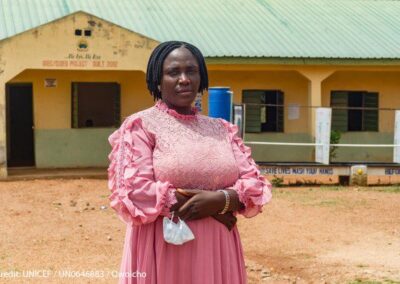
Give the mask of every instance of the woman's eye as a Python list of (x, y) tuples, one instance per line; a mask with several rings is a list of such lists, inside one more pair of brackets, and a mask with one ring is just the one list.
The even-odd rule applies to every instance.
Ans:
[(170, 71), (169, 70), (168, 75), (172, 76), (176, 76), (180, 73), (177, 71), (172, 70), (174, 71)]

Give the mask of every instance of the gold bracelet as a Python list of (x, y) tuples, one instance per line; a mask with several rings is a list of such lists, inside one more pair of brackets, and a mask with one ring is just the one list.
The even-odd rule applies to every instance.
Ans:
[(192, 196), (186, 193), (181, 191), (182, 190), (184, 189), (178, 188), (177, 187), (177, 192), (184, 196), (189, 197), (190, 197)]
[(224, 214), (228, 211), (230, 203), (230, 197), (229, 193), (225, 190), (217, 190), (223, 192), (225, 196), (225, 205), (222, 211), (217, 214)]

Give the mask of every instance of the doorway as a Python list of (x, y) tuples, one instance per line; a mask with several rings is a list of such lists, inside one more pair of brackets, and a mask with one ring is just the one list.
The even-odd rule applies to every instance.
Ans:
[(33, 113), (33, 95), (32, 84), (6, 84), (6, 111), (7, 143), (7, 163), (8, 167), (30, 167), (35, 165), (34, 152)]

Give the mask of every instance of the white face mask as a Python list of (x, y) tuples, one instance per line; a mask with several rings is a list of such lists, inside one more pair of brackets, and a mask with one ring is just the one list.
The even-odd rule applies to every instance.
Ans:
[(171, 244), (180, 245), (184, 243), (192, 240), (195, 238), (192, 232), (185, 222), (183, 221), (178, 217), (178, 223), (173, 222), (174, 215), (173, 212), (170, 220), (167, 216), (163, 218), (163, 232), (164, 238), (166, 242)]

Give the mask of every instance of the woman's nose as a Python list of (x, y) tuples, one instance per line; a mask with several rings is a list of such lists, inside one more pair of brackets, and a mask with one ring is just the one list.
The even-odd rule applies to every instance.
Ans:
[(189, 77), (184, 73), (182, 73), (179, 78), (179, 83), (182, 84), (187, 84), (191, 81), (189, 81)]

